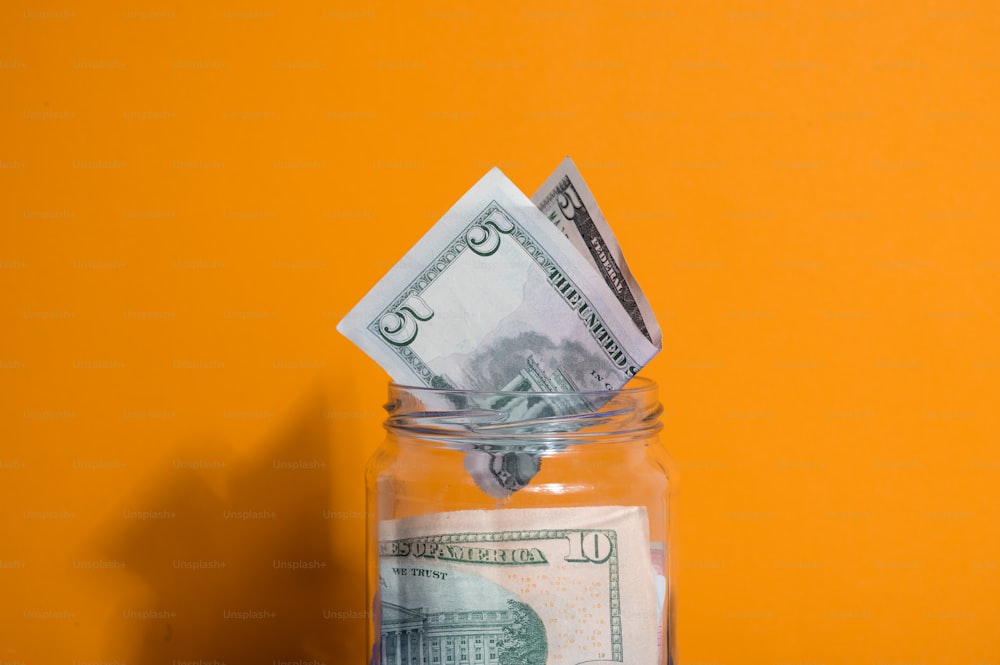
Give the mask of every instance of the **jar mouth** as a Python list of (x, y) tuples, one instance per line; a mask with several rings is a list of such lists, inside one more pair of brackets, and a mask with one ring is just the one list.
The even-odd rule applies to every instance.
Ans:
[(663, 410), (658, 400), (656, 383), (651, 379), (636, 377), (621, 389), (605, 391), (563, 392), (473, 391), (410, 386), (393, 383), (389, 384), (389, 399), (385, 406), (388, 415), (383, 425), (391, 432), (432, 441), (457, 442), (477, 446), (508, 445), (529, 446), (565, 442), (603, 441), (608, 442), (646, 436), (661, 429), (659, 418)]

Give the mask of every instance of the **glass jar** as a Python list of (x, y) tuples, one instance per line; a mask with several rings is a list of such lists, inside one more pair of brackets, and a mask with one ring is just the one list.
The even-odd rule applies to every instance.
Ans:
[(660, 406), (655, 382), (637, 377), (623, 390), (589, 393), (476, 392), (389, 385), (385, 439), (368, 464), (366, 476), (368, 528), (367, 545), (368, 640), (371, 665), (540, 665), (544, 663), (626, 663), (634, 665), (669, 665), (676, 660), (673, 607), (670, 589), (670, 502), (672, 463), (658, 441)]

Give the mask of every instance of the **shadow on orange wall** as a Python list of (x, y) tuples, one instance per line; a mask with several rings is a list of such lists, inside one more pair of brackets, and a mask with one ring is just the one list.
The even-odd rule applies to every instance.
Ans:
[(364, 645), (364, 579), (360, 566), (337, 553), (356, 550), (364, 529), (363, 514), (334, 510), (331, 498), (331, 421), (324, 416), (324, 393), (319, 389), (309, 396), (280, 433), (265, 445), (241, 458), (222, 452), (209, 460), (206, 453), (214, 447), (181, 445), (107, 523), (94, 546), (110, 565), (122, 564), (120, 594), (110, 615), (107, 630), (107, 652), (129, 663), (182, 663), (363, 662)]

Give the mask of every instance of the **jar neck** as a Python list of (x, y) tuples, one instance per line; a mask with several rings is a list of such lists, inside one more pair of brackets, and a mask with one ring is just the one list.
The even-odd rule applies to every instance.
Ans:
[(385, 429), (399, 437), (435, 442), (494, 445), (519, 445), (545, 443), (623, 442), (643, 439), (659, 431), (662, 407), (658, 400), (657, 385), (651, 380), (639, 377), (620, 390), (593, 392), (540, 393), (532, 392), (491, 392), (439, 389), (389, 384)]

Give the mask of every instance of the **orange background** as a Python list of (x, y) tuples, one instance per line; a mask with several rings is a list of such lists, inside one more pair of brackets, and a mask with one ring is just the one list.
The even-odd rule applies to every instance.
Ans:
[(0, 663), (363, 663), (363, 464), (380, 440), (385, 373), (333, 330), (336, 322), (456, 199), (494, 164), (530, 194), (567, 153), (573, 156), (608, 216), (665, 331), (664, 351), (644, 372), (662, 385), (666, 445), (681, 469), (677, 553), (681, 663), (1000, 663), (1000, 463), (998, 419), (1000, 305), (1000, 10), (994, 2), (588, 2), (408, 3), (235, 1), (5, 2), (0, 19)]

